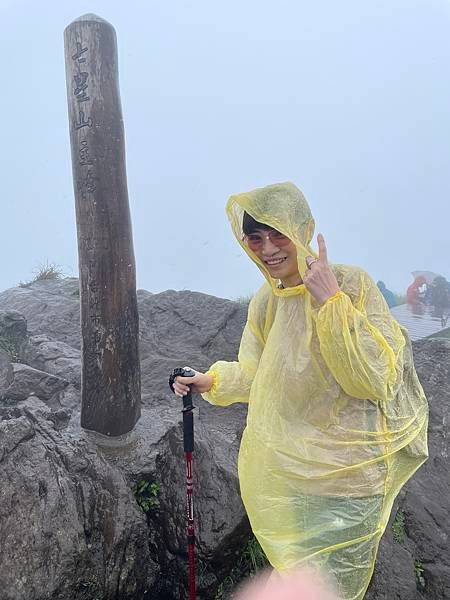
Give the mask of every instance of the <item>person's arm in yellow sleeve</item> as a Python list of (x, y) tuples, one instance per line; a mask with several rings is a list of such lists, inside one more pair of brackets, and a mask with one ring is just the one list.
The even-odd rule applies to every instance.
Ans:
[(247, 320), (242, 336), (237, 361), (219, 361), (213, 364), (206, 373), (195, 372), (195, 377), (177, 377), (174, 384), (174, 392), (181, 397), (188, 391), (188, 385), (193, 392), (201, 393), (204, 399), (215, 405), (225, 406), (238, 402), (248, 402), (250, 390), (264, 346), (263, 326), (267, 301), (267, 288), (263, 287), (250, 302)]
[(218, 361), (211, 366), (207, 373), (213, 377), (213, 387), (207, 392), (202, 394), (202, 398), (215, 405), (226, 406), (238, 402), (248, 402), (250, 391), (264, 346), (263, 336), (259, 324), (260, 319), (257, 296), (255, 296), (250, 303), (247, 321), (243, 332), (237, 362)]
[(323, 304), (318, 313), (316, 323), (321, 353), (329, 369), (338, 383), (348, 395), (358, 398), (379, 401), (388, 401), (394, 397), (402, 380), (403, 368), (403, 350), (405, 341), (399, 325), (393, 318), (383, 297), (375, 284), (364, 271), (354, 271), (347, 284), (351, 289), (352, 300), (345, 292), (346, 286), (344, 277), (344, 291), (340, 290)]

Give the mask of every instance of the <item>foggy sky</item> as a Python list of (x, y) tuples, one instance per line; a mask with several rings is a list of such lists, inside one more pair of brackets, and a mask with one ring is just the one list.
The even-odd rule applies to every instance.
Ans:
[(293, 181), (306, 195), (333, 262), (359, 265), (396, 292), (403, 292), (412, 279), (410, 271), (425, 268), (450, 277), (449, 204), (450, 172), (450, 0), (314, 0), (218, 0), (100, 1), (0, 0), (1, 106), (2, 121), (1, 166), (2, 217), (0, 291), (33, 277), (33, 270), (47, 261), (60, 265), (67, 275), (78, 276), (76, 232), (65, 85), (63, 30), (72, 20), (91, 11), (112, 23), (118, 35), (120, 85), (126, 137), (128, 183), (139, 287), (154, 292), (170, 289), (190, 289), (230, 298), (249, 295), (263, 282), (262, 276), (234, 240), (223, 209), (229, 195), (280, 181)]

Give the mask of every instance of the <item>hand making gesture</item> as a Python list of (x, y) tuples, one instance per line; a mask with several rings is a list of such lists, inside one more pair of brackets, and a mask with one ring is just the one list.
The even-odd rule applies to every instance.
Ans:
[(336, 294), (340, 289), (335, 276), (329, 265), (327, 255), (327, 250), (324, 238), (322, 234), (318, 234), (317, 239), (319, 250), (319, 258), (315, 258), (311, 256), (306, 257), (307, 270), (303, 278), (304, 285), (315, 299), (321, 304), (324, 304), (328, 299)]

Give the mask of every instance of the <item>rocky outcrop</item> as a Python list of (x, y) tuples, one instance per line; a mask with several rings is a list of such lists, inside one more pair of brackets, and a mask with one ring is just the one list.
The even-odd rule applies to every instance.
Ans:
[[(80, 430), (80, 355), (77, 280), (67, 279), (8, 290), (0, 294), (0, 540), (0, 596), (2, 600), (85, 599), (178, 599), (186, 597), (185, 483), (180, 404), (168, 390), (167, 375), (173, 367), (187, 364), (202, 370), (218, 358), (234, 360), (247, 313), (245, 305), (193, 292), (138, 293), (143, 400), (142, 416), (133, 433), (112, 441)], [(448, 554), (449, 514), (448, 413), (450, 402), (450, 341), (435, 339), (419, 342), (414, 347), (417, 369), (430, 402), (430, 459), (403, 490), (393, 511), (394, 531), (390, 525), (382, 541), (368, 600), (442, 600), (450, 597), (450, 568)], [(212, 407), (198, 397), (195, 420), (195, 510), (197, 525), (199, 597), (213, 599), (218, 584), (236, 563), (249, 530), (240, 498), (236, 470), (237, 452), (246, 414), (243, 405), (224, 409)]]
[[(143, 415), (134, 431), (120, 440), (105, 440), (79, 430), (80, 393), (79, 324), (73, 309), (78, 303), (73, 279), (8, 290), (0, 295), (0, 340), (7, 339), (0, 353), (0, 475), (4, 483), (0, 492), (0, 536), (3, 542), (0, 557), (0, 588), (5, 591), (2, 600), (79, 599), (183, 598), (185, 594), (186, 546), (184, 514), (185, 500), (185, 477), (180, 404), (170, 392), (166, 381), (171, 368), (188, 363), (203, 369), (219, 356), (234, 359), (246, 316), (246, 306), (192, 292), (138, 293), (140, 318), (140, 343), (143, 377)], [(197, 402), (195, 457), (196, 481), (195, 501), (199, 558), (205, 566), (200, 579), (200, 595), (211, 598), (218, 579), (232, 564), (241, 539), (248, 534), (248, 526), (238, 491), (236, 472), (237, 451), (246, 413), (241, 406), (232, 411), (212, 408), (200, 398)], [(151, 509), (145, 512), (138, 505), (146, 497), (132, 490), (142, 482), (156, 485)], [(21, 324), (21, 333), (7, 334), (12, 322)]]
[(53, 340), (65, 342), (74, 348), (80, 349), (80, 319), (78, 278), (67, 278), (62, 280), (43, 280), (24, 287), (12, 288), (0, 293), (0, 309), (8, 312), (17, 311), (26, 321), (29, 334), (33, 335), (41, 333), (47, 335)]
[(81, 359), (79, 350), (70, 346), (66, 342), (52, 340), (49, 336), (41, 334), (28, 337), (27, 343), (24, 347), (21, 354), (22, 359), (29, 365), (35, 368), (63, 378), (78, 387), (80, 387)]
[(57, 429), (60, 415), (34, 396), (15, 406), (2, 408), (0, 427), (0, 466), (3, 484), (0, 490), (0, 516), (2, 544), (1, 559), (1, 597), (5, 599), (46, 598), (141, 598), (153, 583), (159, 569), (150, 556), (144, 516), (130, 496), (130, 487), (124, 475), (114, 467), (89, 443), (80, 438), (74, 440)]
[(67, 380), (33, 368), (28, 365), (20, 363), (12, 363), (12, 379), (9, 385), (3, 390), (3, 394), (11, 400), (19, 401), (27, 399), (30, 395), (35, 394), (40, 398), (49, 403), (57, 394), (65, 389), (69, 383)]

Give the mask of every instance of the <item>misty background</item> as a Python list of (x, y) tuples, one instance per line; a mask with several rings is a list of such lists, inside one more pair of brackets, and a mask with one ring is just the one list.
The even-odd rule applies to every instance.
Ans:
[(34, 269), (47, 262), (58, 264), (68, 276), (78, 276), (76, 233), (65, 83), (63, 30), (73, 19), (92, 12), (112, 23), (118, 36), (120, 86), (126, 138), (128, 185), (139, 288), (155, 291), (189, 289), (229, 298), (249, 295), (264, 282), (260, 273), (234, 240), (223, 207), (231, 194), (290, 179), (307, 195), (319, 231), (324, 234), (331, 262), (360, 265), (395, 292), (405, 292), (415, 269), (429, 269), (450, 278), (449, 204), (450, 180), (450, 2), (446, 0), (314, 0), (246, 0), (70, 1), (0, 0), (1, 105), (1, 252), (0, 291), (32, 278)]

